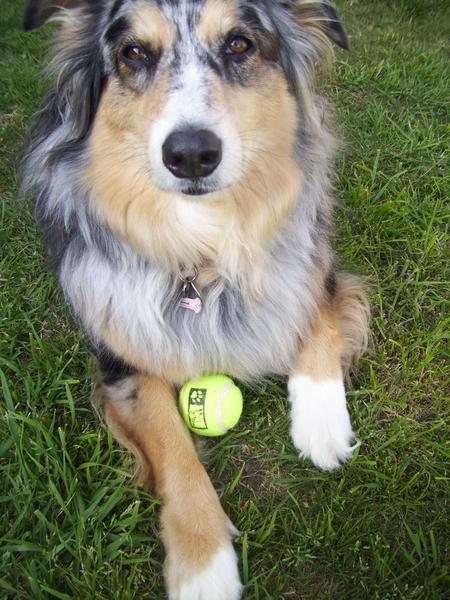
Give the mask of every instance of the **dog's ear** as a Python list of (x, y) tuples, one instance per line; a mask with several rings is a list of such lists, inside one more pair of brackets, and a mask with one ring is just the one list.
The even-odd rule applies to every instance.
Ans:
[(317, 30), (326, 35), (327, 38), (342, 48), (349, 50), (349, 45), (348, 38), (339, 16), (336, 10), (330, 0), (283, 0), (284, 7), (293, 12), (296, 19), (299, 24), (305, 27)]
[(52, 59), (47, 72), (53, 75), (54, 83), (41, 105), (39, 116), (31, 132), (32, 141), (30, 147), (34, 144), (38, 145), (49, 136), (51, 131), (65, 123), (69, 132), (60, 144), (54, 143), (53, 148), (47, 155), (50, 162), (56, 157), (60, 158), (65, 154), (69, 155), (76, 147), (86, 139), (95, 116), (106, 81), (106, 76), (101, 45), (101, 16), (106, 0), (30, 0), (27, 6), (27, 12), (25, 16), (25, 28), (30, 29), (36, 28), (47, 20), (58, 16), (59, 10), (63, 21), (55, 40)]
[(347, 35), (339, 16), (336, 10), (332, 4), (326, 0), (321, 2), (321, 7), (324, 17), (323, 27), (325, 32), (332, 41), (343, 49), (348, 50), (349, 48), (349, 43)]
[(23, 27), (25, 31), (29, 31), (39, 27), (45, 23), (53, 14), (64, 8), (72, 8), (84, 4), (83, 0), (28, 0), (25, 7), (23, 22)]

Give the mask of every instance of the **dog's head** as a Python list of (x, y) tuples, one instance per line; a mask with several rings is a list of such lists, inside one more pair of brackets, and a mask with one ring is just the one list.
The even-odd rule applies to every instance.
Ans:
[(197, 195), (214, 192), (232, 186), (253, 169), (263, 172), (274, 159), (292, 154), (298, 121), (311, 115), (298, 113), (296, 100), (303, 97), (312, 68), (326, 50), (330, 38), (345, 48), (347, 39), (335, 11), (327, 1), (315, 2), (300, 0), (105, 0), (96, 2), (85, 0), (31, 0), (27, 6), (24, 23), (26, 29), (35, 28), (54, 15), (63, 19), (60, 66), (67, 89), (61, 89), (61, 101), (70, 105), (75, 120), (73, 133), (79, 137), (86, 135), (98, 108), (102, 124), (97, 133), (116, 156), (140, 164), (155, 187), (163, 191)]
[[(39, 114), (31, 145), (33, 179), (40, 178), (43, 163), (77, 164), (77, 191), (81, 184), (90, 195), (89, 208), (116, 234), (144, 255), (175, 264), (194, 264), (225, 253), (223, 272), (236, 270), (238, 255), (256, 256), (259, 247), (270, 239), (299, 197), (300, 185), (311, 160), (326, 162), (325, 144), (302, 153), (302, 149), (324, 133), (313, 87), (314, 67), (331, 51), (332, 41), (345, 48), (348, 41), (335, 11), (326, 0), (29, 0), (25, 15), (24, 27), (29, 30), (52, 18), (61, 21), (54, 62), (55, 84)], [(67, 186), (67, 171), (61, 167), (61, 190), (51, 192), (60, 205)], [(326, 187), (326, 168), (320, 167), (320, 176), (309, 176)], [(79, 200), (71, 199), (71, 211), (81, 210)], [(54, 170), (51, 185), (56, 189)], [(46, 184), (50, 188), (50, 174)]]

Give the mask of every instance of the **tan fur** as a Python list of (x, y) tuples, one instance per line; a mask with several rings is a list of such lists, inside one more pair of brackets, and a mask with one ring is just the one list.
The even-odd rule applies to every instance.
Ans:
[(138, 466), (137, 481), (161, 497), (165, 504), (161, 515), (163, 540), (165, 545), (169, 563), (166, 567), (170, 572), (170, 561), (185, 565), (186, 580), (207, 564), (216, 551), (229, 540), (231, 525), (221, 506), (216, 493), (203, 467), (199, 461), (194, 446), (178, 412), (173, 388), (161, 379), (136, 375), (114, 386), (105, 386), (96, 392), (94, 401), (97, 405), (101, 402), (104, 415), (116, 438), (136, 456)]
[(358, 359), (366, 350), (368, 343), (368, 338), (370, 309), (366, 290), (360, 277), (338, 272), (335, 296), (330, 304), (322, 306), (315, 324), (308, 339), (303, 341), (297, 364), (294, 370), (295, 374), (307, 374), (312, 380), (337, 379), (346, 373), (354, 361)]
[(142, 2), (133, 9), (131, 21), (133, 31), (137, 41), (144, 44), (148, 44), (155, 49), (161, 49), (165, 47), (169, 47), (174, 41), (176, 33), (175, 28), (157, 7), (147, 2)]
[(236, 26), (238, 22), (237, 6), (235, 1), (226, 3), (221, 0), (207, 0), (202, 9), (200, 22), (198, 28), (199, 38), (206, 43), (213, 43), (217, 40), (219, 40)]
[(336, 316), (332, 309), (323, 307), (320, 313), (320, 317), (311, 332), (310, 338), (303, 342), (298, 362), (294, 370), (294, 375), (305, 374), (313, 380), (318, 381), (322, 381), (328, 379), (338, 379), (342, 374), (341, 357), (343, 346), (342, 336), (340, 332)]
[[(245, 261), (251, 260), (251, 269), (254, 269), (280, 225), (289, 214), (298, 198), (298, 192), (302, 178), (301, 169), (293, 158), (295, 138), (296, 106), (292, 98), (287, 92), (286, 84), (282, 76), (274, 70), (261, 67), (262, 72), (258, 78), (265, 83), (247, 87), (223, 85), (218, 79), (213, 82), (213, 100), (220, 106), (226, 106), (237, 127), (243, 148), (243, 166), (244, 176), (235, 186), (223, 193), (223, 205), (229, 209), (225, 216), (230, 217), (241, 232), (240, 256), (236, 257)], [(233, 270), (238, 268), (236, 264), (231, 264)]]
[(364, 354), (369, 344), (369, 330), (370, 308), (367, 289), (367, 285), (361, 277), (355, 275), (344, 273), (338, 273), (337, 278), (336, 294), (334, 304), (336, 308), (336, 312), (343, 343), (341, 361), (345, 371)]

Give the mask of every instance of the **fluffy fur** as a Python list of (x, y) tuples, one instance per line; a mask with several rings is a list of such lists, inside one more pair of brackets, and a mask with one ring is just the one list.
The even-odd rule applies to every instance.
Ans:
[[(334, 142), (328, 123), (329, 108), (314, 88), (315, 68), (332, 56), (332, 41), (347, 48), (347, 37), (329, 1), (285, 0), (67, 0), (63, 2), (29, 1), (24, 22), (26, 30), (39, 26), (51, 17), (62, 22), (51, 67), (54, 83), (34, 119), (26, 151), (24, 187), (36, 197), (36, 215), (67, 301), (84, 328), (100, 364), (102, 408), (117, 438), (137, 455), (143, 483), (164, 497), (163, 534), (168, 554), (166, 576), (170, 597), (200, 599), (215, 578), (219, 589), (210, 599), (238, 598), (240, 590), (229, 540), (229, 524), (197, 461), (172, 405), (174, 386), (203, 373), (222, 372), (246, 381), (270, 374), (292, 375), (290, 390), (293, 409), (293, 439), (300, 452), (325, 470), (350, 457), (352, 431), (345, 403), (341, 371), (366, 347), (368, 311), (364, 293), (357, 278), (336, 272), (330, 240), (332, 229), (332, 201), (329, 194)], [(185, 127), (212, 131), (222, 142), (222, 160), (211, 175), (189, 181), (175, 177), (164, 165), (161, 148), (171, 133)], [(188, 526), (177, 521), (176, 498), (192, 495), (194, 489), (178, 480), (187, 472), (209, 499), (209, 520), (199, 524), (193, 543)], [(204, 310), (199, 314), (177, 308), (181, 292), (180, 274), (197, 272)], [(218, 558), (225, 543), (233, 588), (228, 594), (216, 576)], [(242, 56), (234, 56), (229, 47), (234, 35), (247, 40), (250, 49)], [(179, 436), (174, 446), (164, 441), (164, 411)], [(130, 47), (144, 57), (136, 62), (126, 57)], [(177, 582), (188, 573), (193, 575), (181, 592)], [(322, 437), (323, 428), (334, 428), (329, 444)], [(321, 423), (321, 413), (330, 409), (328, 422)], [(170, 464), (182, 460), (185, 470)], [(192, 551), (198, 560), (183, 559)]]

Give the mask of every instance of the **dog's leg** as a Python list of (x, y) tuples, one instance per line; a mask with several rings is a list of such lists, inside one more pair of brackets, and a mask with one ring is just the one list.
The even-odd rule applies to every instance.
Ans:
[(190, 436), (178, 413), (173, 388), (159, 378), (140, 375), (131, 375), (111, 385), (103, 384), (96, 394), (101, 401), (105, 418), (118, 440), (135, 454), (138, 462), (137, 480), (164, 500), (161, 514), (162, 536), (166, 551), (165, 577), (170, 600), (238, 600), (241, 596), (241, 587), (236, 557), (231, 540), (234, 528), (223, 510), (217, 495), (204, 468), (199, 461)]
[(341, 358), (344, 351), (344, 341), (339, 328), (336, 312), (331, 308), (323, 308), (309, 339), (303, 341), (295, 369), (290, 377), (288, 386), (291, 409), (291, 434), (294, 444), (299, 451), (302, 458), (308, 458), (318, 467), (324, 470), (331, 470), (337, 468), (351, 456), (356, 445), (352, 445), (354, 437), (346, 404)]

